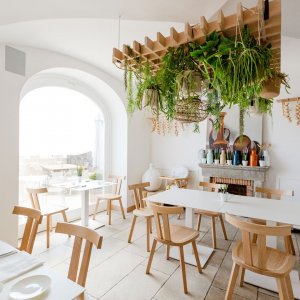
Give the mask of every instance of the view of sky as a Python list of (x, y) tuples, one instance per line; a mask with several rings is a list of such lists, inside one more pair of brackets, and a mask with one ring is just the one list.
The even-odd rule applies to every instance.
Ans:
[(70, 89), (59, 87), (43, 87), (30, 91), (22, 100), (20, 106), (20, 156), (29, 156), (36, 155), (45, 156), (75, 154), (83, 153), (95, 149), (95, 119), (102, 115), (97, 105), (90, 99), (84, 95), (76, 91)]

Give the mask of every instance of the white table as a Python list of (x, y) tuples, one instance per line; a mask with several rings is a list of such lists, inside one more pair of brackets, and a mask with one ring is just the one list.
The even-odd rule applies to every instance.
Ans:
[[(276, 200), (253, 197), (231, 195), (228, 202), (225, 202), (220, 211), (224, 213), (228, 213), (239, 216), (268, 220), (268, 224), (272, 225), (277, 222), (296, 225), (300, 225), (300, 203), (290, 200)], [(245, 282), (247, 282), (266, 289), (278, 292), (276, 282), (273, 278), (246, 271), (245, 274)], [(297, 271), (291, 271), (291, 280), (293, 288), (294, 296), (296, 299), (300, 299), (300, 286), (299, 275)], [(267, 237), (267, 244), (272, 247), (277, 247), (277, 237)]]
[[(72, 281), (67, 278), (67, 274), (64, 276), (52, 269), (44, 266), (40, 266), (4, 283), (2, 291), (0, 291), (0, 300), (6, 300), (11, 299), (9, 296), (10, 288), (18, 281), (26, 277), (37, 275), (48, 275), (51, 279), (51, 288), (40, 296), (35, 298), (37, 300), (42, 300), (73, 299), (81, 294), (85, 291), (85, 288)], [(0, 263), (6, 259), (9, 257), (0, 257)]]
[(99, 189), (110, 186), (114, 185), (116, 184), (112, 182), (108, 182), (101, 180), (93, 180), (83, 179), (79, 182), (73, 181), (68, 181), (60, 183), (54, 183), (50, 185), (54, 187), (66, 188), (74, 191), (81, 192), (81, 225), (87, 227), (94, 229), (100, 228), (101, 227), (105, 225), (97, 221), (91, 220), (89, 220), (89, 192), (90, 190)]
[[(224, 204), (220, 200), (219, 194), (215, 193), (197, 190), (183, 189), (175, 189), (175, 188), (147, 197), (147, 201), (155, 202), (173, 205), (182, 206), (186, 208), (185, 213), (185, 226), (192, 228), (194, 228), (194, 209), (201, 209), (210, 211), (214, 212), (218, 212)], [(206, 266), (205, 265), (215, 249), (201, 245), (197, 245), (200, 261), (202, 266)], [(195, 259), (191, 246), (188, 244), (185, 248), (185, 262), (193, 265), (197, 265)], [(170, 257), (174, 258), (179, 259), (179, 255), (177, 247), (171, 247)]]

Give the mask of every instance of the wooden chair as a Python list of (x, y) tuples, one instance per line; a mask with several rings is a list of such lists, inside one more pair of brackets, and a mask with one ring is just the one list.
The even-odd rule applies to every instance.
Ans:
[(180, 257), (180, 261), (182, 273), (184, 293), (188, 293), (185, 265), (184, 256), (184, 246), (190, 243), (192, 244), (193, 250), (199, 273), (202, 273), (202, 270), (199, 258), (199, 256), (196, 244), (196, 240), (199, 236), (199, 232), (191, 228), (186, 227), (177, 225), (169, 225), (169, 214), (178, 214), (183, 212), (183, 207), (168, 207), (157, 205), (153, 203), (150, 203), (150, 207), (151, 207), (154, 213), (154, 218), (156, 226), (156, 235), (154, 238), (149, 259), (146, 271), (146, 274), (149, 274), (151, 266), (157, 243), (157, 242), (161, 242), (167, 246), (167, 259), (169, 259), (169, 255), (170, 247), (173, 246), (179, 247)]
[(20, 215), (28, 217), (27, 218), (27, 220), (24, 231), (21, 244), (19, 248), (19, 250), (27, 252), (31, 254), (32, 252), (36, 236), (39, 224), (41, 224), (42, 220), (42, 216), (40, 211), (35, 209), (25, 207), (15, 206), (12, 213), (16, 215)]
[[(68, 277), (71, 280), (84, 287), (85, 287), (87, 275), (92, 249), (93, 243), (97, 249), (101, 249), (103, 237), (101, 236), (95, 231), (86, 227), (81, 226), (72, 224), (64, 223), (57, 223), (55, 233), (61, 233), (70, 235), (75, 236), (71, 259), (69, 268)], [(81, 260), (81, 264), (79, 261), (81, 256), (81, 249), (83, 240), (86, 240)]]
[(121, 212), (124, 220), (126, 218), (125, 215), (124, 209), (122, 203), (122, 197), (120, 193), (123, 179), (125, 180), (126, 177), (123, 178), (123, 177), (111, 175), (110, 177), (109, 175), (109, 180), (116, 183), (116, 184), (113, 189), (113, 192), (111, 193), (102, 194), (97, 197), (97, 200), (93, 217), (94, 221), (98, 210), (100, 201), (103, 200), (107, 201), (107, 212), (109, 216), (109, 220), (108, 224), (111, 225), (112, 204), (112, 201), (119, 201)]
[(163, 176), (159, 177), (163, 180), (166, 180), (166, 189), (170, 189), (173, 184), (179, 188), (187, 188), (189, 180), (189, 178), (188, 177), (182, 178), (177, 178), (166, 176)]
[[(256, 273), (275, 278), (276, 279), (279, 292), (279, 296), (281, 300), (290, 300), (294, 299), (290, 277), (290, 273), (295, 264), (295, 257), (285, 252), (266, 246), (266, 236), (283, 236), (288, 237), (291, 233), (291, 225), (275, 226), (266, 226), (247, 222), (227, 214), (225, 217), (227, 222), (240, 229), (242, 233), (242, 241), (238, 241), (234, 244), (232, 252), (233, 266), (225, 298), (227, 300), (231, 300), (239, 271), (241, 275), (240, 285), (242, 286), (243, 282), (245, 269)], [(253, 244), (251, 241), (251, 234), (257, 234), (257, 244)]]
[(41, 207), (39, 199), (39, 194), (43, 194), (48, 193), (48, 192), (47, 188), (27, 188), (27, 193), (28, 191), (29, 195), (33, 208), (41, 211), (42, 215), (46, 217), (47, 226), (46, 230), (47, 234), (47, 248), (49, 248), (50, 244), (50, 233), (52, 229), (52, 216), (56, 214), (61, 214), (65, 223), (67, 220), (66, 212), (69, 208), (61, 205), (46, 205), (45, 207)]
[(136, 209), (133, 212), (133, 218), (129, 236), (128, 241), (128, 243), (131, 243), (131, 241), (136, 221), (137, 217), (141, 217), (146, 218), (147, 228), (147, 252), (150, 252), (150, 233), (152, 232), (152, 228), (151, 219), (154, 215), (152, 209), (148, 207), (144, 199), (144, 188), (151, 185), (150, 184), (149, 182), (143, 182), (145, 183), (141, 183), (130, 185), (129, 186), (129, 190), (133, 190), (134, 194), (134, 200)]
[[(196, 213), (198, 215), (198, 219), (197, 230), (200, 231), (201, 220), (202, 216), (207, 216), (211, 218), (212, 233), (213, 249), (217, 248), (216, 236), (215, 219), (219, 218), (221, 226), (225, 240), (227, 240), (227, 235), (222, 215), (222, 213), (206, 211), (204, 210), (197, 210)], [(213, 183), (205, 182), (199, 182), (199, 186), (208, 191), (213, 192), (218, 192), (221, 187), (221, 186), (222, 185)]]
[[(259, 193), (264, 197), (269, 199), (280, 200), (282, 196), (294, 196), (294, 191), (292, 190), (281, 190), (268, 188), (256, 187), (256, 193)], [(289, 245), (288, 250), (289, 253), (295, 255), (295, 248), (293, 242), (292, 236), (291, 235), (287, 237), (285, 237), (285, 242)], [(266, 221), (265, 220), (255, 219), (251, 218), (252, 222), (257, 224), (266, 225)], [(257, 235), (255, 233), (253, 236), (252, 242), (256, 244), (257, 239)], [(281, 223), (277, 225), (286, 225)]]

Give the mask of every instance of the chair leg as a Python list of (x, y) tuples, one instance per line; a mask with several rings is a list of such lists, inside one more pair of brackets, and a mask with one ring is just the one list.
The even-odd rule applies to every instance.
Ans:
[(187, 284), (186, 273), (184, 257), (184, 251), (183, 246), (179, 246), (180, 254), (180, 262), (182, 273), (183, 285), (184, 289), (184, 293), (187, 294), (188, 292)]
[(97, 201), (95, 207), (93, 218), (94, 221), (96, 216), (96, 215), (98, 211), (100, 200), (97, 199)]
[(215, 250), (217, 246), (216, 239), (216, 234), (215, 221), (215, 217), (211, 217), (212, 234), (213, 247)]
[(192, 241), (193, 252), (194, 252), (196, 262), (199, 273), (202, 273), (202, 269), (199, 257), (198, 249), (197, 248), (196, 241), (194, 241), (196, 240)]
[(287, 277), (286, 275), (285, 281), (287, 290), (287, 294), (288, 294), (290, 300), (294, 300), (294, 296), (291, 282), (290, 275), (288, 275)]
[(225, 297), (225, 300), (231, 300), (232, 298), (235, 285), (239, 271), (239, 267), (240, 268), (236, 263), (233, 263), (233, 265), (229, 281)]
[(169, 260), (170, 256), (170, 245), (167, 244), (166, 247), (167, 251), (166, 252), (166, 259)]
[(107, 200), (108, 204), (108, 213), (109, 219), (108, 224), (111, 225), (111, 221), (112, 209), (112, 201), (111, 200)]
[(227, 240), (228, 239), (227, 236), (226, 230), (223, 219), (222, 215), (219, 216), (219, 217), (221, 225), (222, 231), (223, 231), (224, 239)]
[(134, 215), (133, 218), (131, 227), (129, 236), (128, 241), (128, 243), (131, 243), (132, 236), (136, 221), (137, 217), (137, 216)]
[(279, 295), (279, 299), (282, 300), (288, 300), (289, 298), (289, 296), (287, 292), (286, 282), (285, 278), (276, 278), (277, 284)]
[(109, 202), (107, 200), (107, 206), (106, 213), (108, 216), (109, 212)]
[(150, 269), (152, 264), (152, 262), (154, 255), (156, 247), (157, 241), (158, 240), (154, 239), (153, 242), (151, 249), (151, 250), (147, 266), (146, 270), (146, 274), (149, 274), (150, 273)]
[(147, 228), (147, 252), (150, 252), (150, 233), (151, 229), (150, 231), (151, 223), (150, 225), (151, 220), (150, 218), (146, 218)]
[(122, 213), (123, 219), (126, 219), (124, 210), (122, 202), (122, 200), (120, 197), (119, 202), (120, 208)]
[(201, 220), (202, 216), (200, 213), (198, 217), (197, 230), (200, 231)]
[(243, 287), (244, 280), (245, 270), (244, 268), (240, 267), (240, 284), (239, 282), (240, 287)]
[(150, 230), (151, 235), (152, 233), (152, 218), (149, 218)]
[(49, 224), (50, 232), (52, 232), (52, 226), (53, 228), (52, 223), (52, 217), (53, 216), (49, 215)]
[[(67, 216), (65, 211), (62, 212), (63, 219), (65, 223), (69, 223), (68, 222)], [(70, 237), (71, 237), (71, 235), (67, 235)]]
[(49, 248), (50, 244), (50, 230), (51, 216), (48, 215), (46, 218), (47, 225), (46, 232), (46, 241), (47, 239), (46, 244), (47, 248)]

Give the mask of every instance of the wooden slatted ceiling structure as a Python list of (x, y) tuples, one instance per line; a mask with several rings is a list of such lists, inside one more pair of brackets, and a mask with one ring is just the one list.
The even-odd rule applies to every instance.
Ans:
[[(175, 28), (170, 27), (170, 36), (166, 37), (159, 32), (155, 41), (146, 36), (143, 44), (133, 40), (132, 53), (127, 45), (123, 45), (122, 51), (116, 48), (113, 49), (113, 63), (121, 68), (125, 68), (125, 61), (134, 70), (135, 62), (135, 58), (140, 57), (142, 61), (149, 61), (152, 65), (154, 69), (158, 69), (161, 63), (162, 57), (166, 54), (168, 47), (175, 47), (192, 41), (196, 41), (200, 43), (204, 43), (207, 35), (214, 31), (223, 32), (225, 36), (231, 37), (236, 35), (238, 25), (241, 30), (244, 25), (248, 25), (251, 33), (255, 38), (259, 39), (264, 43), (271, 43), (274, 55), (272, 63), (279, 71), (280, 69), (281, 31), (281, 0), (274, 0), (269, 3), (269, 18), (264, 21), (264, 0), (259, 0), (257, 6), (249, 9), (243, 8), (241, 3), (238, 4), (236, 14), (225, 17), (221, 9), (218, 13), (217, 20), (209, 22), (202, 16), (200, 19), (200, 23), (192, 26), (188, 23), (185, 24), (185, 30), (182, 32), (177, 32)], [(257, 31), (260, 27), (260, 32)]]

